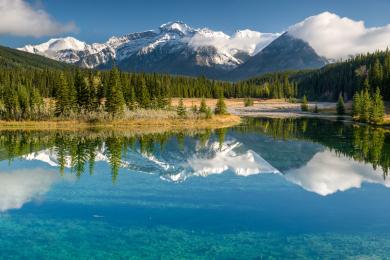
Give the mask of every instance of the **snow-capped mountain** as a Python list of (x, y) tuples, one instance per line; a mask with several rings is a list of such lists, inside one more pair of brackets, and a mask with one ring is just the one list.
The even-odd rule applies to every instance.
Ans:
[(220, 31), (214, 31), (207, 28), (195, 29), (181, 22), (169, 22), (154, 30), (129, 34), (118, 37), (111, 37), (107, 42), (89, 44), (70, 37), (54, 39), (39, 45), (28, 45), (19, 49), (32, 53), (42, 55), (56, 60), (74, 64), (87, 68), (107, 69), (115, 63), (119, 68), (129, 71), (156, 72), (197, 76), (204, 75), (211, 78), (236, 80), (259, 75), (268, 72), (296, 69), (318, 68), (330, 62), (361, 53), (383, 50), (390, 45), (390, 26), (367, 28), (363, 21), (356, 21), (327, 12), (324, 12), (307, 18), (302, 21), (291, 26), (283, 33), (264, 33), (248, 30), (240, 30), (230, 36)]
[(231, 36), (219, 31), (213, 31), (207, 28), (195, 29), (181, 22), (170, 22), (162, 25), (156, 30), (134, 33), (117, 37), (111, 37), (107, 42), (89, 44), (71, 37), (52, 39), (45, 43), (37, 45), (29, 45), (18, 49), (28, 52), (45, 56), (63, 62), (75, 64), (85, 68), (104, 68), (111, 67), (114, 62), (122, 69), (132, 71), (162, 72), (178, 74), (188, 74), (193, 75), (206, 74), (210, 76), (231, 70), (242, 64), (250, 57), (257, 53), (279, 36), (279, 33), (261, 33), (249, 30), (238, 31)]

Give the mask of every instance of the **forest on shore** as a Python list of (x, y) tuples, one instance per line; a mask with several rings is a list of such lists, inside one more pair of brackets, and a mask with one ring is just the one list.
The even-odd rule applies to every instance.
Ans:
[[(359, 93), (355, 99), (364, 103), (362, 96), (379, 96), (385, 100), (390, 100), (390, 50), (370, 54), (358, 55), (347, 60), (328, 65), (318, 70), (277, 72), (268, 74), (248, 80), (237, 82), (210, 80), (204, 77), (190, 77), (152, 73), (134, 73), (119, 71), (116, 67), (109, 71), (102, 71), (83, 69), (53, 61), (34, 55), (21, 53), (15, 50), (0, 50), (0, 120), (31, 120), (74, 119), (81, 118), (92, 120), (97, 118), (122, 117), (129, 111), (150, 110), (175, 111), (180, 116), (188, 116), (186, 109), (179, 101), (179, 107), (172, 107), (171, 98), (212, 98), (219, 99), (217, 113), (226, 112), (226, 106), (223, 101), (224, 98), (244, 98), (246, 104), (250, 102), (250, 98), (281, 98), (294, 101), (306, 96), (309, 101), (336, 100), (341, 96), (344, 101), (351, 100)], [(210, 109), (199, 103), (189, 111), (192, 115), (210, 117)], [(361, 109), (362, 119), (365, 112)]]

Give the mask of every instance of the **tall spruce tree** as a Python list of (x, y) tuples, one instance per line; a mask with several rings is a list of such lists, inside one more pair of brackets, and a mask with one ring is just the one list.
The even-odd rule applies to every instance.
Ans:
[(359, 120), (362, 113), (362, 100), (360, 92), (356, 92), (353, 97), (352, 110), (352, 115), (354, 119)]
[(120, 83), (120, 75), (118, 69), (115, 67), (111, 70), (107, 89), (106, 104), (105, 104), (107, 112), (111, 113), (113, 117), (123, 114), (125, 106), (125, 101), (123, 95), (122, 89)]
[(379, 124), (383, 122), (384, 114), (384, 104), (382, 96), (379, 88), (377, 88), (372, 100), (372, 104), (370, 118), (370, 122), (374, 123), (375, 124)]
[(186, 115), (186, 107), (184, 105), (182, 97), (179, 101), (177, 108), (177, 114), (181, 117), (185, 117)]
[(199, 111), (199, 113), (206, 113), (207, 111), (207, 107), (206, 102), (204, 98), (202, 98), (201, 101)]
[(74, 86), (76, 90), (77, 94), (77, 104), (80, 110), (81, 109), (88, 109), (90, 108), (92, 104), (92, 100), (90, 98), (90, 91), (89, 84), (90, 82), (86, 80), (78, 68), (76, 71), (74, 82)]
[(65, 78), (64, 74), (60, 73), (56, 88), (57, 92), (56, 97), (56, 103), (55, 112), (56, 116), (67, 116), (70, 114), (71, 110), (72, 103), (71, 98), (72, 100), (71, 95), (67, 80)]
[(223, 95), (222, 97), (221, 95), (217, 102), (214, 113), (217, 115), (223, 115), (227, 114), (227, 107), (225, 103)]
[(362, 109), (360, 117), (360, 120), (364, 122), (369, 122), (371, 112), (372, 104), (371, 97), (367, 88), (366, 88), (361, 95), (361, 99), (362, 99), (361, 103)]
[(337, 104), (337, 114), (340, 115), (344, 115), (345, 113), (345, 108), (344, 99), (341, 93), (340, 93)]

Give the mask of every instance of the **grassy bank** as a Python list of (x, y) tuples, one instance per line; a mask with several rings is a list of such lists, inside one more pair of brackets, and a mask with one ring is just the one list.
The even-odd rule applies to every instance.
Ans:
[(40, 121), (0, 121), (0, 130), (68, 130), (72, 130), (94, 128), (104, 128), (112, 130), (137, 132), (144, 133), (168, 131), (193, 130), (210, 129), (215, 129), (229, 127), (236, 125), (240, 123), (240, 117), (233, 115), (215, 115), (211, 119), (197, 118), (166, 118), (162, 119), (156, 118), (145, 118), (123, 119), (119, 119), (94, 122), (90, 122), (78, 120), (62, 120)]

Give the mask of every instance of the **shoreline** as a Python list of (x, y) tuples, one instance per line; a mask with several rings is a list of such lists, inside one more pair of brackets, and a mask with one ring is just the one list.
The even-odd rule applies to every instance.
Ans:
[(178, 119), (180, 118), (168, 119), (151, 118), (145, 119), (134, 119), (128, 120), (120, 119), (114, 120), (104, 123), (93, 123), (75, 120), (29, 121), (0, 121), (0, 130), (68, 130), (70, 131), (75, 130), (102, 129), (118, 131), (141, 132), (147, 132), (147, 133), (168, 131), (199, 130), (210, 130), (231, 127), (240, 124), (241, 120), (241, 117), (234, 115), (218, 115), (213, 117), (210, 119), (188, 118)]

